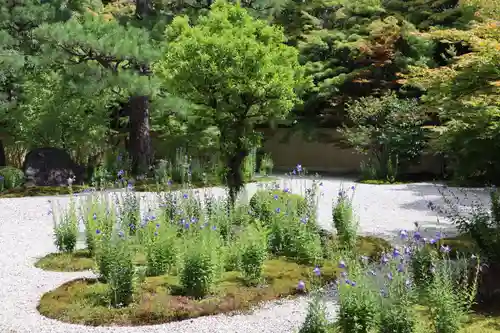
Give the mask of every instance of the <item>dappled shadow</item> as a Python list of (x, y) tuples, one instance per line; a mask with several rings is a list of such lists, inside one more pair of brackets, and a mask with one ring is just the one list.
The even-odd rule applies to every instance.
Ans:
[(467, 188), (451, 187), (440, 184), (422, 183), (417, 184), (409, 184), (401, 188), (393, 189), (395, 191), (410, 191), (415, 193), (420, 199), (410, 202), (401, 204), (400, 207), (408, 210), (425, 211), (429, 215), (433, 215), (438, 218), (450, 218), (450, 216), (457, 213), (466, 214), (471, 211), (474, 207), (481, 207), (488, 208), (490, 204), (489, 193), (489, 188)]

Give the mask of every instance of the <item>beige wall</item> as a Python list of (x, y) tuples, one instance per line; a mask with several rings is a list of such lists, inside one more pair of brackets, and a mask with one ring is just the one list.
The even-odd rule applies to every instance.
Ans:
[[(343, 149), (338, 146), (338, 142), (341, 137), (340, 133), (334, 129), (323, 129), (319, 130), (322, 138), (321, 142), (313, 141), (307, 141), (301, 133), (296, 133), (291, 136), (288, 141), (280, 142), (291, 130), (285, 129), (277, 129), (273, 131), (269, 130), (264, 131), (265, 140), (263, 144), (264, 151), (271, 154), (275, 165), (275, 169), (280, 170), (290, 170), (300, 163), (304, 167), (310, 170), (321, 172), (344, 173), (355, 173), (359, 172), (360, 164), (364, 157), (356, 152), (352, 149)], [(411, 167), (410, 172), (428, 172), (439, 174), (441, 170), (441, 165), (438, 157), (428, 155), (423, 157), (421, 163)]]

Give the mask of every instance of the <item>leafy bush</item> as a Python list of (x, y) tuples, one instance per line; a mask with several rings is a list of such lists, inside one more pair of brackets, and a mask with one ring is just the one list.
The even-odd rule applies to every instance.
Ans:
[(306, 318), (299, 331), (299, 333), (326, 333), (330, 332), (328, 320), (326, 318), (326, 311), (324, 303), (321, 298), (319, 293), (315, 293), (313, 298), (310, 301), (308, 307)]
[(337, 232), (339, 243), (342, 248), (347, 251), (352, 251), (356, 245), (358, 224), (355, 218), (352, 205), (352, 197), (354, 194), (354, 185), (351, 189), (353, 194), (349, 197), (349, 193), (342, 189), (339, 192), (337, 203), (333, 207), (333, 225)]
[(204, 231), (189, 244), (184, 255), (180, 275), (180, 283), (186, 295), (192, 296), (198, 298), (202, 298), (211, 292), (214, 286), (220, 267), (220, 263), (218, 253), (220, 246), (218, 238), (218, 234), (215, 230), (205, 228)]
[(76, 214), (75, 204), (72, 199), (69, 206), (66, 211), (62, 212), (62, 216), (60, 216), (57, 208), (52, 202), (52, 208), (51, 210), (53, 218), (54, 224), (55, 244), (58, 250), (64, 252), (73, 252), (76, 247), (78, 231), (78, 222)]
[(241, 244), (242, 248), (241, 253), (241, 269), (246, 280), (251, 283), (259, 282), (262, 274), (264, 261), (267, 257), (268, 243), (266, 231), (267, 230), (251, 225), (246, 228)]
[(168, 223), (156, 223), (150, 232), (153, 232), (153, 237), (149, 238), (149, 242), (145, 246), (147, 266), (147, 275), (152, 276), (158, 276), (169, 272), (169, 271), (176, 263), (178, 252), (177, 236), (175, 227)]
[(355, 101), (348, 107), (347, 113), (354, 126), (343, 128), (342, 132), (345, 137), (347, 144), (368, 157), (368, 161), (363, 165), (364, 175), (371, 178), (396, 180), (399, 173), (407, 167), (419, 157), (426, 145), (425, 131), (422, 127), (424, 118), (421, 114), (417, 100), (400, 99), (394, 94), (388, 94), (381, 97), (365, 97)]
[(132, 260), (132, 253), (129, 247), (129, 242), (126, 237), (125, 233), (121, 232), (118, 236), (113, 235), (108, 242), (106, 252), (105, 250), (104, 255), (109, 257), (104, 259), (108, 265), (106, 268), (107, 280), (110, 296), (111, 305), (115, 307), (120, 307), (127, 306), (132, 300), (134, 288), (133, 284), (135, 271)]
[(250, 200), (250, 206), (256, 217), (260, 219), (263, 223), (268, 224), (271, 222), (273, 216), (277, 214), (282, 214), (289, 213), (297, 216), (301, 213), (306, 211), (307, 205), (306, 199), (297, 194), (291, 194), (287, 188), (283, 190), (260, 190), (256, 192)]
[(20, 186), (24, 183), (25, 176), (23, 171), (19, 169), (12, 167), (4, 167), (0, 169), (0, 184), (0, 188), (1, 186), (3, 191), (3, 189), (7, 190), (16, 188)]

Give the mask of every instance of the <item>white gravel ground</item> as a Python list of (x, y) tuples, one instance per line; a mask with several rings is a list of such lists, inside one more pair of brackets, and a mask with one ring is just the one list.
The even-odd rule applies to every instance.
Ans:
[[(34, 198), (0, 199), (0, 333), (102, 333), (106, 332), (135, 333), (154, 333), (158, 332), (181, 333), (187, 332), (206, 333), (288, 333), (297, 331), (306, 316), (307, 298), (276, 302), (263, 306), (251, 314), (229, 316), (221, 315), (177, 322), (161, 325), (142, 327), (90, 327), (66, 324), (42, 317), (35, 308), (42, 294), (55, 288), (63, 283), (79, 277), (92, 276), (91, 272), (83, 273), (62, 273), (46, 272), (32, 266), (36, 259), (54, 251), (52, 218), (47, 213), (50, 207), (48, 200), (55, 198), (38, 197)], [(433, 184), (421, 183), (404, 185), (357, 185), (354, 200), (356, 211), (360, 221), (360, 232), (367, 234), (375, 234), (393, 239), (401, 229), (413, 229), (414, 223), (418, 222), (432, 236), (438, 228), (452, 234), (454, 230), (444, 218), (438, 222), (436, 215), (427, 208), (428, 201), (441, 202), (441, 196)], [(323, 179), (322, 194), (319, 204), (319, 218), (325, 228), (331, 224), (331, 204), (342, 184), (345, 189), (355, 184), (337, 179)], [(310, 184), (312, 180), (281, 180), (281, 187), (290, 187), (293, 192), (301, 192)], [(247, 186), (248, 198), (256, 191), (258, 185), (252, 184)], [(330, 300), (327, 305), (331, 316), (335, 311), (335, 303)], [(468, 192), (480, 193), (481, 199), (486, 201), (484, 191), (469, 189)], [(215, 195), (222, 195), (224, 191), (220, 188), (210, 189)], [(58, 198), (63, 205), (68, 202), (67, 196)]]

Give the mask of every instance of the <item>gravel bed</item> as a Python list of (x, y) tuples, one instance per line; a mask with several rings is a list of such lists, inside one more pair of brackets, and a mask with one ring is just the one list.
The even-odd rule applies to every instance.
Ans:
[[(64, 206), (69, 201), (68, 197), (32, 197), (34, 198), (0, 199), (0, 333), (102, 333), (106, 332), (135, 333), (153, 333), (158, 332), (181, 333), (187, 332), (206, 333), (283, 333), (296, 332), (305, 318), (308, 298), (304, 297), (293, 300), (284, 300), (263, 305), (252, 313), (231, 316), (221, 315), (206, 317), (154, 326), (133, 327), (90, 327), (61, 323), (41, 316), (36, 308), (41, 295), (57, 287), (63, 283), (79, 277), (92, 277), (91, 272), (67, 273), (46, 272), (32, 266), (38, 258), (56, 250), (53, 244), (53, 219), (48, 213), (50, 206), (47, 200), (58, 200)], [(374, 234), (395, 240), (400, 229), (412, 229), (417, 221), (430, 236), (440, 229), (452, 235), (454, 230), (445, 219), (438, 217), (426, 207), (430, 200), (438, 204), (442, 197), (434, 184), (421, 183), (402, 185), (356, 185), (354, 203), (360, 222), (360, 231), (365, 234)], [(319, 218), (324, 228), (329, 228), (331, 221), (331, 205), (341, 186), (348, 188), (355, 184), (347, 180), (335, 179), (323, 179), (321, 188), (323, 193), (319, 200)], [(294, 192), (302, 192), (311, 184), (312, 180), (287, 180), (281, 179), (281, 187), (288, 187)], [(249, 197), (263, 184), (248, 184), (245, 196)], [(335, 302), (331, 299), (326, 301), (330, 316), (335, 315)], [(224, 191), (219, 188), (207, 189), (216, 195), (224, 195)], [(154, 194), (144, 194), (144, 200), (152, 200)], [(466, 191), (477, 191), (484, 201), (486, 196), (479, 189)], [(199, 190), (200, 196), (205, 190)]]

